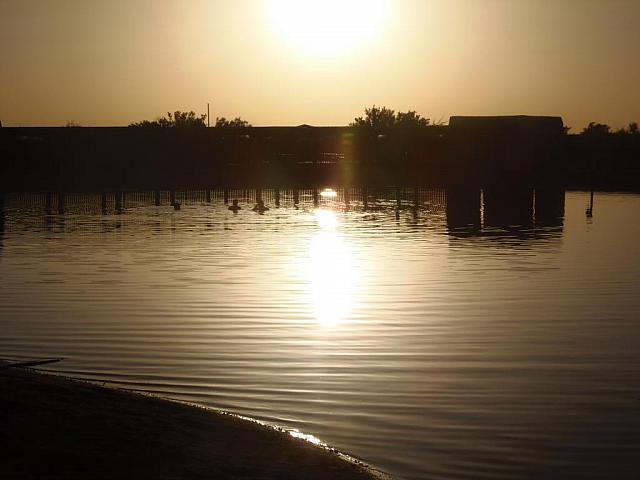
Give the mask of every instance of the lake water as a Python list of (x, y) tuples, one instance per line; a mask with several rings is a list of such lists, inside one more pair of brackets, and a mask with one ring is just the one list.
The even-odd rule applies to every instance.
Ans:
[(277, 209), (275, 190), (261, 192), (270, 210), (261, 215), (252, 211), (256, 191), (229, 191), (227, 197), (239, 199), (242, 210), (236, 215), (227, 209), (222, 193), (178, 192), (179, 212), (169, 205), (169, 192), (162, 192), (156, 207), (154, 193), (129, 193), (117, 205), (113, 196), (67, 194), (59, 214), (57, 195), (5, 194), (0, 219), (0, 358), (66, 357), (64, 361), (42, 368), (228, 410), (302, 431), (403, 479), (554, 478), (637, 478), (640, 465), (640, 195), (596, 193), (592, 219), (585, 216), (588, 192), (535, 191), (351, 190), (317, 194), (309, 190), (297, 192), (281, 191)]

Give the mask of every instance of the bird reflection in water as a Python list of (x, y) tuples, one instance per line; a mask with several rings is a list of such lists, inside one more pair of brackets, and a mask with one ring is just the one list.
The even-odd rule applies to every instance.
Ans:
[(338, 220), (335, 213), (329, 210), (315, 210), (315, 218), (320, 229), (312, 239), (310, 246), (308, 269), (308, 284), (311, 304), (316, 318), (319, 324), (326, 327), (332, 327), (341, 323), (349, 314), (353, 307), (356, 272), (353, 256), (348, 244), (342, 234), (337, 231), (338, 225)]

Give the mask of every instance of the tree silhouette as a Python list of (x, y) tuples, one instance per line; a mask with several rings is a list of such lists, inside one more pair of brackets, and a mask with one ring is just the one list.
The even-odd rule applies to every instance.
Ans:
[(636, 135), (640, 134), (639, 128), (637, 122), (633, 122), (628, 125), (627, 132), (628, 133), (632, 135)]
[(592, 137), (596, 137), (605, 136), (611, 133), (611, 126), (594, 122), (590, 122), (588, 126), (584, 128), (581, 134), (583, 135), (587, 135)]
[(176, 111), (174, 113), (168, 112), (166, 116), (157, 119), (153, 121), (145, 120), (130, 124), (130, 127), (173, 128), (199, 128), (206, 127), (206, 114), (198, 115), (193, 111), (188, 112)]
[(392, 110), (385, 107), (378, 108), (374, 105), (370, 108), (365, 108), (365, 117), (356, 117), (351, 124), (353, 126), (364, 128), (376, 131), (382, 131), (391, 129), (395, 123), (395, 112)]
[(365, 108), (365, 117), (356, 117), (350, 126), (365, 129), (377, 133), (384, 133), (396, 128), (408, 128), (425, 127), (430, 124), (430, 120), (421, 116), (415, 111), (399, 112), (396, 114), (394, 110), (389, 109), (385, 107), (378, 107), (374, 105), (370, 108)]
[(418, 127), (427, 127), (430, 123), (430, 119), (422, 117), (422, 116), (416, 113), (416, 111), (408, 111), (406, 112), (399, 112), (396, 116), (396, 121), (395, 125), (399, 127), (411, 128)]
[(241, 117), (237, 117), (232, 120), (228, 120), (224, 117), (216, 117), (215, 128), (228, 128), (247, 127), (251, 127), (250, 123), (246, 121), (241, 119)]

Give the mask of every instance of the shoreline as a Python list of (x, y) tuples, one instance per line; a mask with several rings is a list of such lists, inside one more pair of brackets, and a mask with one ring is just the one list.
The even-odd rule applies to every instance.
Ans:
[(263, 480), (304, 478), (308, 480), (318, 479), (391, 480), (390, 476), (347, 454), (316, 441), (311, 437), (229, 412), (221, 411), (190, 403), (72, 378), (58, 374), (0, 364), (0, 420), (3, 425), (0, 441), (3, 460), (0, 464), (0, 478), (183, 478), (258, 479)]

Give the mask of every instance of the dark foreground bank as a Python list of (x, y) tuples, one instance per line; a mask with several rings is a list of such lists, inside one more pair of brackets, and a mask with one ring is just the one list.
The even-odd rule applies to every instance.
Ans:
[(0, 366), (0, 479), (73, 478), (240, 479), (372, 479), (383, 477), (359, 464), (348, 461), (329, 451), (312, 445), (271, 428), (207, 410), (178, 403), (21, 369)]

